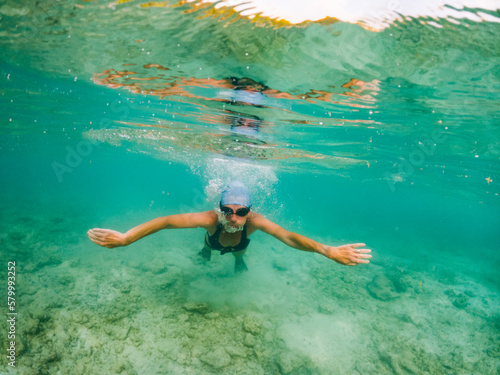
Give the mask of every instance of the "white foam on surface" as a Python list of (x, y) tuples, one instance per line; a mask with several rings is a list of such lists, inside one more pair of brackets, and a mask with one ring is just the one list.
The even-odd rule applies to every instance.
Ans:
[(232, 7), (243, 16), (252, 16), (259, 15), (278, 20), (286, 20), (293, 24), (297, 24), (307, 21), (317, 21), (329, 17), (333, 17), (345, 22), (354, 23), (360, 23), (376, 30), (384, 29), (397, 20), (401, 20), (405, 17), (416, 18), (420, 17), (468, 19), (477, 22), (485, 21), (494, 22), (500, 22), (499, 18), (482, 12), (474, 13), (460, 10), (464, 8), (478, 8), (488, 10), (497, 10), (499, 6), (498, 1), (486, 0), (422, 0), (418, 1), (400, 0), (359, 0), (355, 1), (349, 0), (339, 0), (335, 1), (325, 0), (302, 1), (298, 0), (254, 0), (242, 2), (241, 0), (204, 0), (203, 2), (212, 3), (217, 2), (216, 8), (225, 6)]

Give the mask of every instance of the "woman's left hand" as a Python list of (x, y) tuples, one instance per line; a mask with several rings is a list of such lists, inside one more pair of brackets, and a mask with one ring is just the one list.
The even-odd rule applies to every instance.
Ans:
[(369, 259), (372, 258), (370, 249), (359, 249), (359, 247), (367, 246), (363, 243), (356, 243), (354, 244), (349, 244), (338, 246), (339, 247), (328, 246), (324, 252), (323, 255), (341, 264), (346, 265), (355, 266), (353, 265), (364, 264), (369, 263)]

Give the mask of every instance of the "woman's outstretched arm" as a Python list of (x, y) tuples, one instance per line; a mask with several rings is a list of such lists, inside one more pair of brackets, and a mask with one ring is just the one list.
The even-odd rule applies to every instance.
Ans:
[(319, 243), (307, 237), (287, 230), (278, 225), (259, 214), (254, 214), (252, 218), (253, 225), (258, 229), (273, 236), (287, 245), (300, 250), (311, 252), (316, 252), (343, 265), (355, 265), (369, 263), (371, 249), (358, 249), (366, 245), (363, 243), (347, 244), (336, 247)]
[(157, 218), (137, 226), (124, 233), (109, 229), (96, 228), (90, 229), (87, 233), (89, 238), (95, 243), (104, 247), (110, 248), (126, 246), (144, 237), (163, 229), (197, 228), (202, 227), (206, 229), (217, 224), (217, 217), (214, 211), (207, 211), (205, 212), (171, 215)]

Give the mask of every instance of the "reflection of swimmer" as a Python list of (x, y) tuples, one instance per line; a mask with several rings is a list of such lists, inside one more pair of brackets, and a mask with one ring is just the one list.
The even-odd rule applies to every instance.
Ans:
[[(125, 88), (135, 93), (159, 96), (161, 99), (172, 96), (182, 98), (183, 102), (187, 98), (202, 99), (205, 104), (209, 101), (224, 102), (236, 105), (249, 105), (259, 107), (265, 107), (269, 99), (305, 100), (312, 103), (325, 102), (364, 108), (364, 104), (353, 101), (345, 101), (345, 97), (359, 99), (372, 104), (379, 90), (380, 81), (374, 80), (367, 82), (354, 78), (340, 87), (349, 90), (341, 93), (330, 90), (324, 90), (312, 89), (305, 93), (293, 94), (274, 89), (247, 77), (228, 77), (222, 79), (166, 76), (165, 71), (169, 71), (169, 67), (163, 67), (157, 64), (149, 64), (143, 66), (147, 71), (139, 71), (108, 69), (100, 73), (94, 73), (93, 77), (94, 83), (114, 88)], [(220, 90), (215, 96), (201, 94), (202, 90), (209, 88)], [(151, 77), (148, 69), (161, 70), (161, 74), (155, 71)], [(276, 109), (276, 103), (272, 106)]]
[(264, 92), (269, 89), (269, 87), (248, 77), (236, 78), (238, 77), (229, 77), (225, 79), (231, 86), (235, 90), (241, 90), (257, 92)]
[(231, 99), (232, 104), (249, 105), (258, 107), (262, 107), (265, 100), (265, 96), (264, 92), (270, 88), (261, 83), (257, 82), (250, 78), (245, 77), (241, 78), (233, 77), (229, 77), (228, 80), (230, 80), (233, 87), (233, 95)]
[(328, 168), (338, 169), (358, 165), (367, 165), (366, 161), (350, 157), (334, 156), (296, 148), (282, 147), (276, 144), (270, 144), (259, 140), (255, 137), (229, 132), (223, 134), (186, 130), (185, 125), (176, 126), (170, 125), (166, 127), (155, 125), (124, 123), (126, 125), (140, 128), (129, 128), (93, 129), (84, 133), (85, 138), (92, 139), (118, 146), (129, 143), (133, 144), (131, 151), (148, 153), (161, 159), (178, 160), (185, 163), (186, 154), (171, 146), (176, 146), (182, 149), (196, 149), (201, 151), (217, 153), (233, 157), (256, 160), (281, 160), (288, 159), (289, 163), (307, 161)]
[(258, 134), (259, 130), (262, 120), (257, 116), (250, 115), (240, 116), (236, 115), (231, 117), (231, 131), (238, 133), (247, 134)]
[[(258, 134), (262, 123), (262, 119), (257, 116), (226, 110), (220, 117), (220, 122), (226, 126), (229, 126), (229, 131), (228, 133), (226, 127), (222, 128), (222, 134), (218, 135), (220, 142), (226, 144), (225, 148), (221, 149), (221, 153), (230, 156), (234, 156), (232, 151), (235, 147), (239, 150), (241, 150), (241, 144), (250, 145), (257, 145), (266, 146), (266, 142), (258, 138)], [(227, 147), (227, 143), (233, 144), (233, 147)], [(244, 153), (240, 153), (239, 157), (244, 157)]]
[(113, 230), (95, 228), (88, 231), (89, 238), (98, 245), (109, 248), (126, 246), (146, 236), (163, 229), (202, 228), (206, 230), (204, 246), (199, 255), (207, 261), (211, 259), (212, 251), (220, 251), (220, 254), (233, 253), (235, 260), (235, 273), (248, 270), (243, 258), (250, 240), (249, 236), (256, 231), (260, 230), (271, 235), (289, 246), (304, 251), (318, 253), (341, 264), (352, 266), (369, 262), (371, 249), (359, 249), (366, 244), (360, 243), (343, 245), (336, 247), (322, 244), (299, 234), (288, 231), (259, 214), (251, 211), (251, 200), (249, 192), (246, 186), (240, 182), (234, 180), (222, 192), (219, 209), (203, 212), (173, 215), (157, 218), (131, 229), (124, 234)]
[(234, 105), (249, 105), (257, 107), (263, 107), (264, 105), (266, 96), (264, 92), (269, 89), (266, 85), (255, 81), (253, 79), (245, 77), (241, 78), (233, 77), (229, 77), (224, 79), (226, 83), (224, 86), (227, 90), (221, 90), (218, 95), (218, 98), (225, 100)]

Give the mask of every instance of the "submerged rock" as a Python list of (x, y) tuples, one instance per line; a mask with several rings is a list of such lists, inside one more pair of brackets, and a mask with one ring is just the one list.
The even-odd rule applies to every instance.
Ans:
[(159, 275), (164, 273), (168, 271), (168, 269), (163, 263), (159, 262), (155, 262), (153, 263), (148, 263), (144, 265), (144, 268), (148, 271), (152, 272), (154, 274)]
[(121, 330), (121, 334), (128, 338), (135, 346), (135, 347), (139, 347), (143, 343), (144, 337), (141, 333), (140, 329), (136, 327), (126, 327), (125, 329)]
[(39, 333), (41, 328), (40, 327), (40, 323), (39, 319), (29, 317), (25, 319), (23, 323), (24, 327), (24, 333), (27, 335), (35, 335)]
[(423, 326), (425, 322), (422, 317), (421, 315), (414, 311), (409, 311), (402, 315), (402, 320), (408, 323), (410, 323), (416, 326), (417, 327), (421, 327)]
[(469, 302), (469, 297), (466, 295), (462, 293), (459, 293), (452, 301), (453, 305), (458, 308), (461, 309), (463, 309), (468, 306)]
[(337, 307), (334, 303), (330, 301), (328, 301), (320, 303), (318, 310), (320, 313), (327, 314), (333, 314), (337, 308)]
[(280, 354), (278, 358), (277, 363), (282, 374), (289, 374), (294, 373), (305, 364), (304, 360), (301, 355), (297, 355), (297, 353), (292, 353), (287, 351)]
[(454, 306), (460, 309), (464, 309), (469, 303), (469, 296), (465, 293), (459, 293), (457, 294), (454, 290), (450, 289), (449, 289), (444, 292), (447, 295)]
[(447, 289), (444, 293), (451, 298), (455, 297), (456, 295), (456, 293), (451, 289)]
[(252, 317), (247, 317), (243, 322), (243, 327), (244, 331), (248, 332), (255, 335), (260, 333), (262, 325), (260, 321), (256, 318), (251, 316)]
[(184, 309), (189, 312), (194, 312), (202, 314), (206, 314), (209, 310), (208, 304), (206, 303), (200, 303), (188, 302), (183, 305)]
[(104, 326), (104, 332), (108, 335), (113, 339), (115, 340), (122, 341), (126, 340), (129, 335), (130, 332), (132, 327), (128, 324), (124, 324), (114, 325), (109, 324)]
[(487, 348), (486, 348), (484, 352), (490, 357), (493, 358), (500, 358), (500, 345), (491, 345)]
[(220, 317), (220, 314), (217, 312), (212, 312), (207, 314), (204, 316), (208, 319), (216, 319)]
[(125, 298), (120, 298), (115, 300), (112, 304), (107, 305), (103, 310), (103, 319), (108, 323), (114, 323), (132, 315), (135, 311), (133, 306), (130, 301)]
[(474, 291), (470, 290), (465, 290), (464, 293), (465, 294), (470, 297), (476, 297), (476, 293)]
[(381, 352), (379, 355), (382, 362), (383, 362), (391, 369), (393, 373), (398, 374), (415, 374), (415, 375), (420, 373), (419, 369), (409, 360), (402, 356), (398, 356), (394, 354)]
[(245, 358), (247, 355), (246, 350), (249, 350), (245, 348), (240, 344), (234, 342), (230, 344), (225, 346), (225, 349), (228, 354), (232, 357), (236, 357)]
[(288, 271), (288, 267), (287, 266), (280, 263), (276, 261), (274, 261), (273, 264), (273, 268), (277, 270), (278, 271), (283, 272)]
[(214, 350), (206, 353), (200, 357), (200, 360), (216, 369), (221, 369), (229, 365), (231, 361), (231, 358), (223, 348), (218, 347)]
[(393, 283), (396, 292), (400, 293), (404, 293), (409, 289), (411, 288), (412, 282), (412, 278), (408, 275), (400, 273), (397, 273), (390, 276), (390, 279)]
[(89, 316), (81, 311), (74, 311), (71, 315), (71, 320), (75, 323), (80, 324), (84, 324), (88, 322), (89, 320)]
[(40, 254), (34, 261), (29, 263), (24, 266), (23, 271), (30, 273), (37, 271), (47, 266), (54, 266), (58, 265), (62, 263), (62, 259), (59, 255), (51, 254)]
[(244, 344), (245, 346), (250, 348), (254, 347), (256, 343), (256, 339), (255, 338), (252, 334), (248, 333), (245, 335)]
[(392, 300), (398, 297), (398, 295), (395, 289), (394, 283), (384, 275), (380, 274), (375, 276), (371, 283), (367, 285), (367, 289), (370, 295), (375, 298), (384, 301)]

